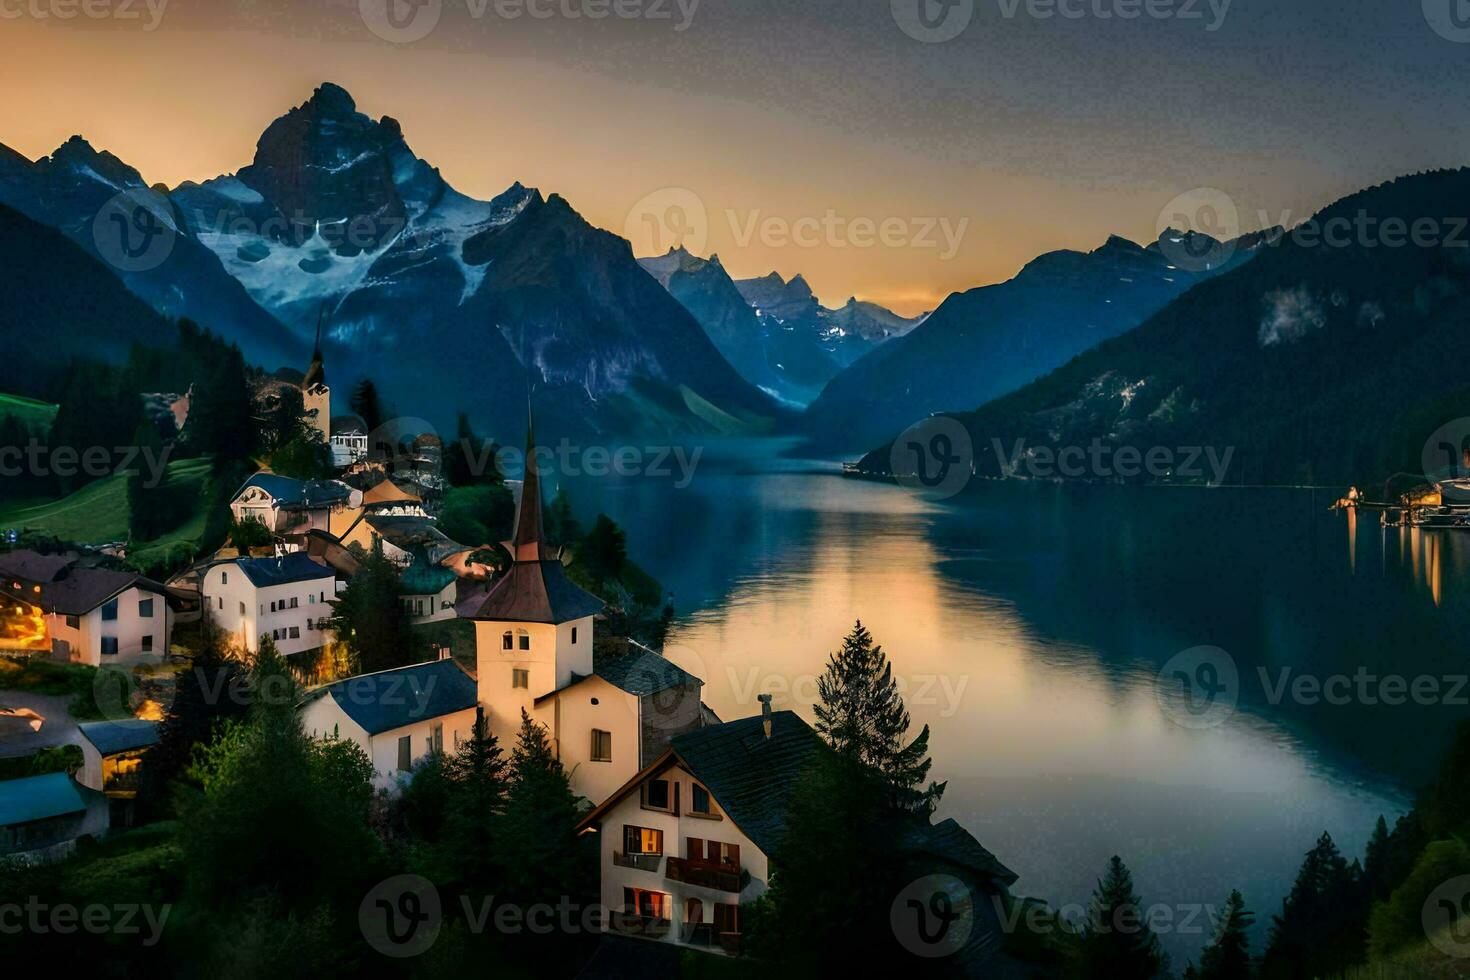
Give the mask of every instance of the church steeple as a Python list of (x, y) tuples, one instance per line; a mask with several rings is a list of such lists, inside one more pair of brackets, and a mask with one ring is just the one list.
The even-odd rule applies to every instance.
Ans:
[(544, 535), (541, 494), (532, 409), (528, 394), (528, 431), (523, 484), (513, 541), (515, 562), (533, 562), (541, 560)]
[(303, 390), (308, 390), (317, 385), (325, 385), (325, 380), (323, 360), (321, 345), (321, 335), (326, 309), (325, 303), (320, 310), (316, 330), (314, 349), (311, 363), (302, 384)]

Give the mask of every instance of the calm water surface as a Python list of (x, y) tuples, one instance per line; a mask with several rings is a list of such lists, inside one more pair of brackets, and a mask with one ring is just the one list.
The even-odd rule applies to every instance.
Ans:
[[(1470, 537), (1383, 531), (1374, 517), (1351, 529), (1325, 491), (987, 485), (961, 499), (933, 503), (896, 487), (844, 479), (833, 464), (779, 459), (768, 445), (708, 450), (688, 487), (650, 479), (570, 483), (578, 510), (603, 509), (628, 529), (631, 554), (665, 583), (680, 613), (666, 653), (706, 680), (705, 700), (726, 719), (753, 714), (762, 691), (808, 718), (825, 658), (859, 617), (874, 633), (895, 666), (916, 724), (930, 724), (935, 777), (949, 780), (940, 815), (956, 817), (1021, 876), (1015, 890), (1059, 905), (1084, 901), (1111, 854), (1123, 855), (1146, 902), (1220, 904), (1231, 888), (1241, 888), (1264, 926), (1287, 892), (1302, 855), (1325, 829), (1350, 856), (1360, 856), (1375, 818), (1403, 813), (1414, 789), (1433, 773), (1452, 728), (1470, 709), (1454, 705), (1301, 704), (1275, 694), (1282, 677), (1351, 675), (1451, 678), (1468, 672), (1462, 639), (1470, 625)], [(1162, 664), (1200, 644), (1226, 650), (1240, 671), (1239, 708), (1213, 728), (1182, 728), (1161, 708), (1155, 684)], [(1196, 955), (1204, 936), (1171, 936), (1166, 942), (1177, 963)]]

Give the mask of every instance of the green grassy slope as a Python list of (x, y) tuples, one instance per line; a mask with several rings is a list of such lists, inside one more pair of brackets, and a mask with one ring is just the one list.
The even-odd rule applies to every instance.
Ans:
[(43, 431), (49, 427), (57, 412), (57, 406), (21, 396), (0, 393), (0, 417), (8, 415), (13, 416), (33, 431)]
[[(27, 501), (0, 504), (0, 529), (21, 529), (54, 536), (63, 540), (91, 544), (125, 540), (128, 536), (127, 477), (117, 475), (95, 482), (62, 499), (44, 502)], [(169, 479), (184, 492), (186, 488), (196, 493), (201, 506), (183, 525), (149, 545), (149, 549), (182, 541), (197, 540), (203, 531), (205, 516), (203, 512), (204, 485), (213, 463), (209, 459), (176, 460), (168, 465)]]

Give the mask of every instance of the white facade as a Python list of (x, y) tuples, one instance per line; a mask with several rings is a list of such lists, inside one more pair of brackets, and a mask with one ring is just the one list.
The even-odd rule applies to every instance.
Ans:
[(96, 667), (114, 664), (129, 664), (150, 659), (161, 659), (168, 652), (174, 616), (163, 594), (133, 586), (83, 615), (73, 616), (51, 613), (44, 616), (55, 657)]
[[(610, 928), (672, 943), (730, 949), (739, 941), (739, 905), (756, 899), (768, 889), (769, 859), (720, 808), (718, 801), (704, 793), (697, 798), (708, 803), (709, 813), (695, 813), (696, 788), (705, 789), (682, 765), (675, 764), (644, 779), (639, 787), (610, 807), (600, 820), (600, 849), (601, 903), (623, 916), (614, 915)], [(664, 783), (651, 794), (650, 783)]]
[(335, 635), (323, 625), (334, 613), (329, 601), (336, 596), (336, 578), (333, 569), (323, 567), (321, 577), (258, 588), (236, 562), (227, 562), (207, 568), (201, 582), (202, 602), (217, 626), (230, 635), (239, 648), (252, 653), (258, 651), (262, 635), (270, 636), (281, 653), (289, 655), (316, 649), (335, 640)]
[(594, 676), (542, 700), (531, 711), (531, 716), (546, 727), (554, 742), (559, 759), (569, 775), (574, 790), (596, 805), (610, 796), (640, 770), (641, 735), (640, 700), (600, 677)]
[(372, 761), (375, 769), (374, 787), (386, 790), (396, 789), (410, 776), (411, 770), (436, 748), (453, 755), (473, 734), (476, 711), (472, 708), (441, 716), (421, 718), (410, 725), (371, 735), (349, 716), (330, 694), (322, 694), (303, 708), (301, 714), (303, 727), (307, 733), (317, 737), (334, 735), (357, 743)]
[(456, 617), (455, 603), (458, 585), (457, 580), (448, 583), (438, 593), (417, 595), (407, 594), (401, 596), (402, 606), (414, 625), (443, 621)]
[(310, 507), (285, 504), (261, 486), (249, 485), (241, 490), (231, 502), (230, 507), (235, 521), (258, 520), (274, 533), (303, 533), (310, 530), (319, 530), (339, 535), (360, 515), (362, 492), (344, 487), (343, 498), (335, 502), (316, 504)]

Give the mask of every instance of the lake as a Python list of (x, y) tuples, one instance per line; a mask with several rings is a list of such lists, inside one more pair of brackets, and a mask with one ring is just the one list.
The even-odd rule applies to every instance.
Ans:
[(1084, 902), (1112, 853), (1123, 857), (1145, 902), (1173, 906), (1177, 931), (1163, 937), (1178, 969), (1207, 941), (1208, 924), (1182, 925), (1194, 906), (1220, 906), (1232, 888), (1241, 889), (1258, 918), (1257, 951), (1307, 849), (1327, 830), (1350, 858), (1359, 857), (1379, 813), (1393, 820), (1435, 770), (1455, 724), (1468, 715), (1464, 637), (1470, 625), (1470, 539), (1452, 534), (1383, 530), (1373, 514), (1356, 521), (1329, 509), (1333, 491), (984, 484), (950, 501), (931, 501), (894, 486), (845, 478), (836, 463), (782, 458), (775, 443), (708, 448), (686, 487), (654, 478), (567, 481), (575, 506), (588, 517), (603, 509), (627, 529), (630, 555), (663, 582), (679, 611), (666, 654), (706, 680), (705, 701), (726, 720), (758, 712), (761, 692), (810, 719), (816, 675), (858, 617), (887, 651), (916, 725), (929, 724), (935, 777), (949, 782), (938, 816), (954, 816), (1021, 877), (1014, 890), (1060, 906)]

